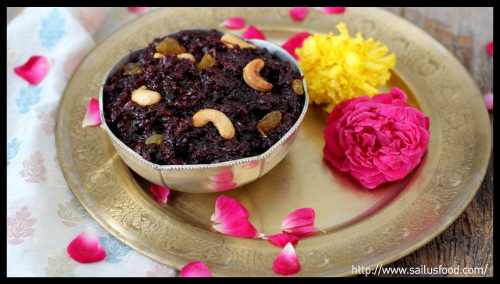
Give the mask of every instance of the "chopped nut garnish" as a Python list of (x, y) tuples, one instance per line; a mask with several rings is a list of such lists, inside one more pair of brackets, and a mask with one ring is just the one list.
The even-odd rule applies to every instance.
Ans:
[(214, 126), (218, 129), (219, 133), (224, 139), (228, 140), (234, 137), (235, 133), (235, 130), (233, 125), (229, 118), (223, 113), (217, 110), (213, 109), (202, 109), (196, 113), (193, 117), (193, 127), (202, 127), (211, 122), (212, 122)]
[(142, 106), (146, 106), (151, 105), (158, 103), (161, 99), (161, 95), (157, 92), (149, 90), (148, 91), (146, 86), (142, 86), (136, 90), (135, 89), (132, 93), (131, 100)]
[(160, 53), (155, 53), (153, 56), (154, 59), (159, 59), (163, 57), (164, 55)]
[(273, 87), (273, 85), (262, 78), (259, 73), (263, 68), (265, 66), (265, 62), (261, 59), (255, 59), (246, 65), (243, 70), (243, 78), (246, 83), (252, 88), (256, 90), (265, 92), (270, 91)]
[(193, 55), (189, 53), (182, 53), (177, 55), (177, 57), (180, 59), (187, 59), (193, 62), (195, 62), (196, 61)]
[(253, 44), (247, 42), (237, 37), (230, 34), (225, 34), (225, 35), (221, 37), (221, 40), (227, 48), (231, 49), (234, 48), (234, 45), (239, 45), (241, 49), (248, 48), (253, 48), (253, 49), (257, 48), (257, 46)]

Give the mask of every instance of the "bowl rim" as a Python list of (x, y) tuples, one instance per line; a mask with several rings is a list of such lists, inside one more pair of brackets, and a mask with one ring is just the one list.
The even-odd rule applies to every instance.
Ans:
[[(230, 167), (240, 164), (264, 160), (269, 156), (281, 145), (286, 141), (297, 131), (307, 112), (309, 104), (309, 97), (305, 80), (304, 74), (298, 63), (296, 62), (295, 58), (280, 46), (272, 42), (258, 39), (249, 39), (248, 41), (260, 47), (265, 48), (274, 55), (279, 57), (281, 60), (288, 61), (293, 69), (298, 72), (303, 77), (302, 81), (304, 92), (304, 105), (300, 115), (292, 127), (286, 132), (284, 136), (273, 145), (266, 151), (259, 155), (210, 164), (195, 164), (173, 165), (159, 165), (151, 162), (145, 159), (119, 139), (116, 136), (109, 128), (104, 117), (103, 100), (103, 87), (111, 74), (116, 68), (120, 64), (132, 54), (138, 53), (146, 48), (144, 48), (132, 51), (128, 53), (115, 62), (106, 74), (100, 86), (99, 97), (99, 106), (101, 122), (101, 126), (108, 134), (111, 140), (130, 154), (137, 160), (150, 167), (157, 170), (193, 170), (210, 169)], [(160, 38), (163, 38), (181, 31), (210, 31), (213, 29), (185, 29), (170, 33)], [(239, 38), (242, 38), (232, 33), (218, 30), (216, 30), (224, 34), (231, 34)], [(274, 53), (269, 50), (271, 46), (275, 51)]]

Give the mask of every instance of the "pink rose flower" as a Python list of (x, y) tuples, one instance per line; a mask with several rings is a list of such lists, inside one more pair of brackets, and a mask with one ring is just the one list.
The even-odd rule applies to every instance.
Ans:
[(429, 138), (429, 118), (425, 116), (418, 110), (408, 105), (406, 93), (397, 88), (393, 88), (390, 94), (378, 94), (371, 99), (367, 96), (360, 97), (347, 100), (337, 105), (326, 120), (328, 126), (324, 131), (324, 136), (326, 143), (324, 150), (325, 157), (338, 169), (345, 172), (350, 172), (353, 177), (359, 180), (362, 185), (371, 189), (385, 182), (399, 180), (407, 176), (420, 162), (427, 149)]

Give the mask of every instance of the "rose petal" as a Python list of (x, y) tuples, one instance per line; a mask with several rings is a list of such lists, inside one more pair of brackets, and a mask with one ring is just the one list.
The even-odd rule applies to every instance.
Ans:
[(221, 23), (221, 26), (230, 29), (240, 29), (244, 27), (245, 27), (245, 22), (244, 18), (238, 17), (233, 17), (231, 18), (230, 18)]
[(152, 183), (150, 187), (150, 191), (153, 196), (158, 203), (163, 204), (167, 203), (168, 198), (170, 191), (170, 189), (166, 187), (161, 187), (163, 186), (157, 185)]
[(493, 56), (493, 42), (488, 43), (486, 46), (485, 46), (488, 52)]
[(67, 250), (68, 253), (71, 258), (81, 263), (91, 263), (103, 260), (106, 256), (106, 252), (101, 245), (97, 236), (92, 228), (87, 228), (81, 233), (68, 245)]
[(289, 13), (291, 18), (294, 20), (299, 21), (301, 21), (305, 19), (307, 15), (309, 7), (296, 7), (292, 9), (291, 9)]
[(268, 242), (279, 247), (283, 248), (289, 243), (291, 243), (294, 247), (298, 244), (299, 238), (286, 232), (282, 232), (284, 233), (262, 238), (268, 240)]
[(326, 232), (323, 230), (314, 226), (305, 226), (303, 227), (302, 227), (287, 231), (287, 233), (288, 233), (297, 237), (300, 239), (307, 238), (315, 235), (319, 232)]
[(273, 270), (277, 273), (283, 275), (290, 275), (298, 273), (301, 269), (300, 263), (297, 257), (296, 253), (292, 244), (288, 243), (280, 253), (273, 263)]
[(393, 104), (395, 100), (399, 100), (406, 104), (407, 100), (407, 95), (400, 89), (396, 87), (393, 87), (391, 90), (390, 94), (392, 95), (393, 99)]
[(247, 218), (239, 217), (229, 219), (225, 220), (220, 224), (214, 225), (213, 226), (214, 229), (224, 234), (232, 236), (247, 238), (260, 238), (265, 235), (255, 229), (253, 225), (249, 222)]
[(302, 208), (294, 211), (287, 216), (283, 221), (281, 227), (282, 230), (286, 230), (304, 226), (308, 226), (313, 224), (315, 219), (315, 213), (313, 209), (311, 208)]
[(489, 111), (493, 111), (493, 93), (487, 93), (489, 94), (485, 94), (483, 97), (485, 103), (487, 108)]
[(96, 126), (102, 123), (100, 117), (99, 102), (97, 99), (91, 98), (88, 108), (82, 123), (82, 127), (92, 126)]
[(181, 277), (213, 277), (211, 272), (207, 266), (203, 262), (199, 261), (195, 261), (189, 263), (182, 268), (180, 273)]
[(299, 56), (294, 51), (298, 48), (302, 48), (304, 40), (313, 34), (306, 32), (302, 33), (299, 33), (293, 36), (287, 41), (284, 43), (282, 47), (290, 53), (295, 59), (299, 60)]
[(136, 13), (142, 13), (147, 11), (152, 7), (127, 7), (131, 12)]
[(26, 63), (20, 66), (14, 68), (15, 73), (19, 76), (25, 80), (31, 85), (36, 85), (40, 83), (45, 77), (48, 73), (50, 68), (50, 64), (47, 58), (43, 56), (32, 56)]
[(333, 14), (344, 13), (345, 11), (345, 7), (316, 7), (317, 10), (324, 13), (329, 14)]
[(264, 34), (259, 30), (255, 27), (251, 25), (242, 35), (242, 38), (247, 39), (260, 39), (264, 40), (266, 39)]
[(215, 205), (215, 213), (213, 213), (210, 220), (214, 222), (221, 223), (233, 218), (239, 217), (242, 218), (248, 218), (248, 212), (246, 208), (240, 203), (234, 199), (224, 195), (222, 195), (217, 198)]

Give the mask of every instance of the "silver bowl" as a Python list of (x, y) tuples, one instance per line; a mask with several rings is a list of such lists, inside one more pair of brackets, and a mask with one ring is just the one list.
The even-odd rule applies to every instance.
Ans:
[[(141, 156), (118, 139), (106, 124), (103, 107), (103, 86), (109, 77), (123, 67), (129, 60), (131, 54), (127, 54), (110, 69), (101, 85), (99, 98), (102, 126), (109, 135), (111, 141), (117, 152), (126, 164), (135, 172), (150, 182), (179, 191), (194, 193), (210, 193), (224, 191), (238, 187), (254, 181), (268, 172), (273, 168), (285, 157), (296, 137), (300, 125), (306, 113), (309, 103), (309, 99), (305, 80), (302, 79), (305, 99), (303, 110), (294, 125), (283, 137), (264, 153), (259, 155), (220, 163), (187, 165), (158, 165), (146, 160)], [(272, 54), (284, 61), (290, 62), (292, 69), (302, 75), (303, 73), (296, 61), (286, 50), (270, 42), (262, 40), (247, 40), (259, 47), (266, 48)], [(142, 51), (142, 49), (133, 52), (133, 56)]]

